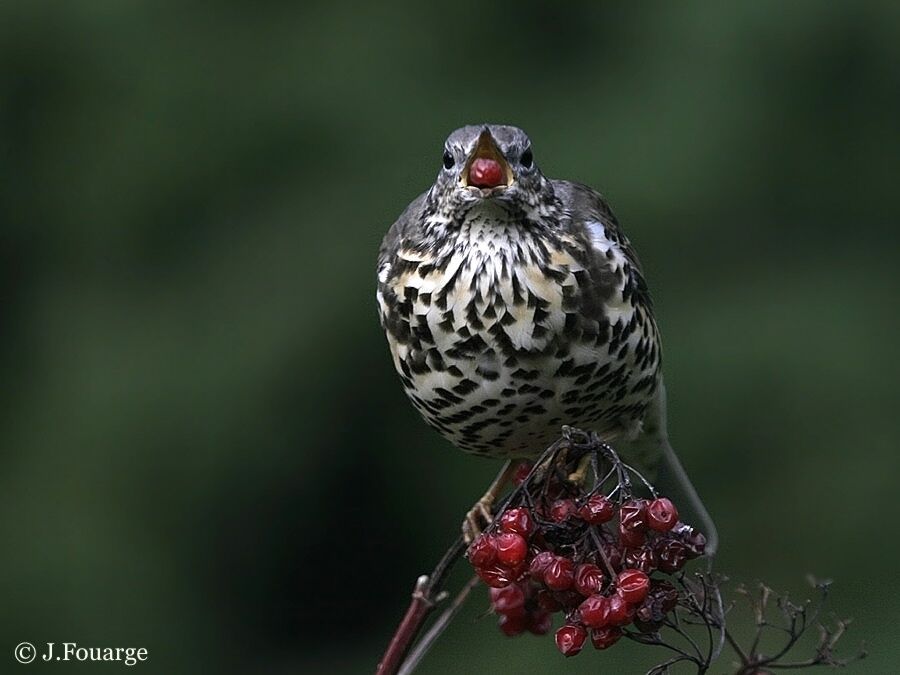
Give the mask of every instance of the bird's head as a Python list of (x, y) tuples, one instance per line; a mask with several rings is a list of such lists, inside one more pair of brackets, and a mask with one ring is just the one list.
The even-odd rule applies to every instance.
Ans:
[(528, 210), (543, 200), (552, 189), (535, 164), (530, 140), (523, 130), (512, 126), (484, 124), (461, 127), (449, 135), (444, 145), (441, 168), (431, 192), (431, 198), (447, 211), (470, 208), (480, 202), (493, 202), (504, 206)]

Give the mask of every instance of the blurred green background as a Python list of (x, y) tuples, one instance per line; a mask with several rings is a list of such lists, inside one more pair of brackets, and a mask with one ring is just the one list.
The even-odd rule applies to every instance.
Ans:
[[(429, 570), (498, 466), (454, 451), (420, 421), (401, 393), (374, 310), (374, 260), (381, 237), (406, 204), (433, 182), (445, 134), (464, 123), (495, 120), (525, 127), (545, 174), (588, 182), (605, 192), (642, 256), (664, 334), (672, 438), (719, 523), (723, 541), (719, 567), (737, 579), (801, 591), (807, 571), (836, 579), (831, 608), (856, 619), (844, 649), (866, 639), (873, 656), (851, 672), (895, 673), (900, 668), (898, 555), (897, 438), (898, 243), (900, 239), (900, 9), (893, 2), (570, 3), (565, 11), (537, 2), (369, 5), (314, 2), (29, 2), (0, 4), (0, 296), (2, 300), (0, 443), (0, 671), (44, 672), (14, 663), (11, 649), (22, 640), (149, 648), (145, 672), (221, 673), (371, 672), (404, 608), (414, 576)], [(487, 598), (480, 593), (424, 663), (422, 672), (561, 672), (563, 662), (549, 639), (506, 640), (481, 613)], [(662, 656), (630, 644), (565, 662), (565, 672), (640, 672)], [(45, 668), (52, 673), (97, 672), (71, 663)]]

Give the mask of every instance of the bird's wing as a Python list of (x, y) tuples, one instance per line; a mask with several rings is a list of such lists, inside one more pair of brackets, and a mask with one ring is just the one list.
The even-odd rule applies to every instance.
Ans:
[(382, 241), (379, 251), (377, 263), (377, 289), (376, 296), (379, 307), (379, 315), (383, 328), (396, 339), (404, 342), (410, 338), (410, 327), (408, 319), (403, 317), (396, 309), (403, 300), (391, 289), (390, 278), (403, 272), (400, 268), (406, 263), (398, 258), (398, 252), (416, 233), (421, 225), (421, 216), (427, 193), (423, 193), (407, 206), (404, 211), (389, 229)]
[[(636, 465), (639, 470), (651, 473), (647, 477), (659, 488), (660, 493), (672, 498), (682, 511), (684, 521), (699, 528), (707, 536), (707, 551), (710, 555), (717, 549), (718, 539), (716, 527), (669, 441), (667, 432), (665, 387), (661, 376), (653, 402), (647, 410), (639, 435), (632, 440), (619, 442), (616, 447), (625, 460)], [(644, 303), (648, 310), (653, 306), (636, 252), (621, 229), (609, 205), (600, 193), (585, 185), (568, 181), (554, 181), (554, 190), (559, 195), (572, 219), (573, 228), (582, 230), (597, 253), (607, 254), (608, 241), (615, 241), (621, 254), (628, 263), (626, 284), (630, 285), (636, 301)]]
[(388, 230), (381, 243), (378, 256), (378, 267), (379, 275), (385, 266), (390, 264), (405, 238), (420, 226), (420, 219), (427, 195), (426, 191), (411, 202)]
[[(592, 228), (600, 227), (605, 238), (617, 243), (627, 260), (635, 269), (640, 277), (642, 273), (642, 268), (635, 250), (621, 228), (608, 203), (601, 193), (586, 185), (572, 181), (560, 180), (552, 180), (554, 191), (561, 199), (576, 228), (583, 227), (587, 228), (589, 236)], [(649, 302), (649, 294), (641, 277), (642, 289)]]

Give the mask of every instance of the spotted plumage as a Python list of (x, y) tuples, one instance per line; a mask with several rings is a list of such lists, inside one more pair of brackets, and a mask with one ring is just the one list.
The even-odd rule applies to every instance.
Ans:
[(459, 128), (445, 141), (442, 167), (432, 187), (413, 201), (386, 234), (379, 253), (377, 296), (381, 318), (396, 368), (409, 399), (426, 421), (461, 450), (489, 457), (530, 458), (541, 453), (566, 424), (592, 430), (614, 444), (626, 461), (653, 472), (663, 493), (677, 498), (683, 513), (707, 534), (709, 554), (717, 547), (716, 528), (669, 443), (666, 426), (666, 398), (660, 367), (661, 346), (650, 297), (637, 257), (603, 197), (584, 184), (545, 178), (534, 163), (530, 140), (521, 130), (511, 126), (482, 125)]
[[(427, 422), (463, 451), (495, 457), (532, 457), (544, 449), (565, 424), (593, 429), (609, 440), (637, 440), (660, 385), (660, 344), (650, 298), (636, 255), (602, 196), (584, 185), (545, 178), (533, 164), (530, 142), (521, 130), (511, 127), (486, 125), (460, 129), (447, 140), (443, 167), (433, 187), (414, 201), (388, 232), (381, 248), (378, 265), (378, 303), (394, 362), (409, 398)], [(479, 156), (501, 164), (503, 183), (487, 186), (471, 186), (469, 168)]]

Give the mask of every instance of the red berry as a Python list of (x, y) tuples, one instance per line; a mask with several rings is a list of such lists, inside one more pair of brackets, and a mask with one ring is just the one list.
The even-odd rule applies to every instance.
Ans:
[(534, 528), (534, 522), (530, 510), (524, 507), (517, 507), (506, 511), (499, 517), (499, 527), (502, 531), (514, 533), (518, 534), (526, 538), (530, 535)]
[(468, 183), (473, 186), (483, 188), (490, 188), (505, 184), (505, 177), (503, 168), (497, 160), (492, 158), (479, 157), (473, 161), (469, 169), (468, 176)]
[(635, 627), (642, 633), (650, 633), (657, 632), (664, 625), (665, 613), (661, 611), (660, 603), (656, 601), (651, 591), (651, 595), (648, 595), (642, 604), (636, 607), (634, 622)]
[(642, 602), (647, 595), (649, 590), (650, 582), (648, 576), (642, 571), (635, 569), (626, 569), (619, 574), (617, 580), (617, 591), (628, 604), (636, 604)]
[(609, 597), (608, 601), (607, 624), (615, 626), (622, 625), (629, 623), (633, 609), (620, 594), (616, 593)]
[(528, 616), (523, 613), (518, 615), (501, 615), (498, 623), (502, 632), (508, 636), (513, 637), (521, 634), (528, 628)]
[(615, 510), (614, 504), (602, 494), (595, 494), (590, 497), (587, 502), (578, 509), (578, 516), (586, 522), (593, 525), (600, 524), (607, 522), (613, 518)]
[(658, 563), (657, 556), (653, 549), (647, 546), (628, 550), (623, 557), (622, 562), (623, 566), (633, 568), (649, 574), (655, 570)]
[(561, 499), (567, 492), (564, 485), (553, 477), (551, 477), (547, 483), (544, 499), (547, 505), (551, 504), (554, 500)]
[(548, 551), (539, 551), (532, 559), (529, 565), (529, 573), (534, 580), (538, 581), (542, 581), (547, 567), (555, 560), (556, 556), (552, 553)]
[(643, 603), (636, 608), (635, 619), (636, 622), (640, 622), (644, 624), (648, 624), (654, 621), (654, 611), (652, 599), (648, 597)]
[(701, 531), (700, 533), (688, 527), (689, 532), (683, 534), (681, 539), (687, 548), (688, 553), (688, 557), (693, 558), (703, 555), (703, 553), (706, 549), (706, 538)]
[(644, 530), (630, 530), (625, 528), (623, 524), (620, 524), (619, 529), (619, 539), (622, 545), (627, 548), (637, 548), (642, 546), (646, 540), (646, 534)]
[(646, 526), (646, 515), (645, 510), (646, 500), (642, 499), (635, 499), (624, 502), (620, 508), (620, 517), (621, 529), (635, 531), (643, 530)]
[(622, 557), (622, 552), (618, 547), (611, 543), (603, 543), (602, 550), (609, 565), (614, 570), (620, 568)]
[(555, 596), (557, 600), (562, 606), (563, 610), (570, 610), (575, 609), (584, 601), (584, 596), (573, 589), (562, 591), (556, 591)]
[(681, 542), (677, 540), (661, 540), (656, 547), (656, 554), (658, 562), (658, 566), (661, 571), (668, 573), (673, 573), (679, 571), (684, 565), (689, 557), (688, 548)]
[(587, 636), (587, 632), (583, 627), (569, 624), (563, 626), (555, 632), (555, 640), (557, 647), (562, 654), (566, 656), (573, 656), (579, 653), (582, 649)]
[(544, 635), (548, 633), (552, 627), (552, 622), (553, 618), (551, 612), (541, 611), (530, 613), (528, 619), (528, 629), (532, 634), (539, 635)]
[(471, 564), (475, 567), (488, 567), (495, 561), (497, 552), (495, 539), (491, 536), (483, 533), (473, 541), (468, 550), (468, 558)]
[(499, 562), (510, 567), (523, 563), (527, 555), (527, 542), (521, 535), (511, 532), (503, 532), (496, 537), (497, 558)]
[(524, 612), (525, 599), (525, 593), (522, 587), (518, 584), (514, 583), (501, 588), (490, 588), (489, 592), (491, 601), (493, 608), (497, 613), (504, 614), (520, 614)]
[(678, 591), (672, 584), (666, 581), (661, 581), (653, 580), (650, 593), (655, 602), (659, 603), (660, 608), (663, 613), (667, 613), (673, 610), (676, 606), (678, 602)]
[(616, 643), (622, 637), (622, 630), (616, 627), (602, 627), (600, 628), (594, 628), (591, 632), (591, 640), (594, 647), (599, 650), (606, 649)]
[(649, 528), (659, 532), (665, 532), (671, 530), (678, 520), (678, 511), (672, 502), (668, 499), (663, 497), (652, 500), (646, 507), (646, 523)]
[(605, 626), (608, 620), (609, 599), (599, 594), (593, 595), (584, 600), (579, 607), (580, 614), (583, 621), (587, 626), (594, 627)]
[(585, 563), (577, 567), (575, 575), (575, 587), (578, 592), (585, 596), (589, 596), (600, 591), (603, 581), (603, 574), (598, 566), (590, 563)]
[(534, 465), (530, 462), (522, 461), (518, 465), (514, 473), (513, 482), (515, 486), (521, 485), (526, 480)]
[(513, 569), (497, 564), (486, 567), (481, 567), (475, 568), (477, 574), (489, 587), (496, 588), (501, 588), (508, 585), (513, 582), (517, 581), (524, 569), (517, 567)]
[(551, 506), (549, 515), (552, 520), (558, 523), (561, 523), (565, 521), (571, 516), (577, 512), (576, 502), (572, 499), (558, 499)]
[(562, 609), (562, 604), (557, 599), (551, 591), (542, 590), (537, 593), (537, 603), (539, 608), (544, 611), (550, 613), (556, 612)]
[(550, 589), (556, 591), (563, 591), (568, 589), (574, 584), (574, 564), (571, 559), (557, 556), (545, 570), (543, 579), (546, 586)]

